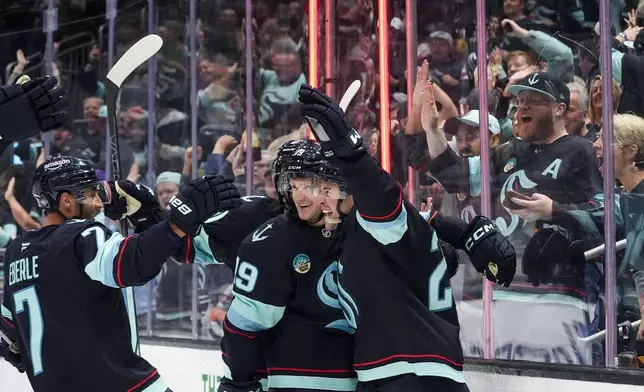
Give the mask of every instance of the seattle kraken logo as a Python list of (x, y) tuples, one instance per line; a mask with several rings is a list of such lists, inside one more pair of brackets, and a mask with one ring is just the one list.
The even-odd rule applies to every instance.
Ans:
[[(503, 203), (507, 196), (508, 191), (514, 189), (514, 185), (517, 180), (521, 188), (526, 189), (536, 188), (537, 184), (528, 178), (524, 170), (520, 170), (508, 176), (501, 190), (500, 197), (500, 202)], [(499, 230), (504, 236), (508, 236), (514, 232), (518, 227), (521, 219), (516, 215), (510, 213), (506, 207), (504, 207), (510, 216), (510, 221), (509, 225), (503, 217), (496, 217), (495, 223)]]
[(342, 272), (343, 266), (338, 262), (332, 262), (326, 269), (318, 281), (317, 288), (317, 292), (320, 300), (326, 305), (335, 309), (342, 309), (345, 319), (336, 320), (328, 324), (325, 328), (331, 328), (338, 329), (345, 332), (353, 334), (357, 328), (356, 316), (358, 313), (356, 304), (348, 293), (340, 286), (338, 278)]

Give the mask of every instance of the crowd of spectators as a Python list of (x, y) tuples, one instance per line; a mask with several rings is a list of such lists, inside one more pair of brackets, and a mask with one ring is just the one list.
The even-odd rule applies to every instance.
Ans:
[[(270, 166), (280, 145), (289, 140), (308, 137), (308, 128), (301, 115), (297, 95), (300, 84), (309, 82), (309, 34), (317, 34), (319, 41), (316, 64), (325, 76), (324, 32), (309, 30), (308, 0), (252, 0), (252, 59), (246, 58), (244, 2), (229, 0), (198, 0), (197, 26), (188, 26), (188, 2), (157, 1), (153, 14), (155, 32), (165, 40), (152, 69), (145, 63), (125, 82), (120, 96), (119, 129), (122, 175), (155, 188), (162, 207), (193, 176), (213, 173), (232, 174), (243, 193), (276, 197)], [(430, 80), (438, 112), (436, 120), (451, 149), (464, 158), (478, 157), (482, 149), (489, 148), (501, 169), (510, 165), (502, 151), (520, 138), (517, 113), (526, 102), (518, 102), (511, 89), (534, 72), (546, 72), (567, 84), (570, 94), (563, 119), (567, 133), (593, 142), (601, 158), (602, 97), (599, 43), (600, 35), (609, 33), (613, 42), (613, 113), (644, 115), (642, 60), (644, 7), (635, 0), (612, 1), (611, 32), (599, 31), (599, 6), (596, 0), (487, 0), (487, 59), (477, 59), (475, 0), (432, 0), (430, 5), (418, 1), (416, 66), (429, 62), (424, 78)], [(431, 148), (425, 141), (425, 80), (419, 80), (413, 92), (408, 90), (405, 0), (389, 0), (389, 21), (379, 21), (377, 0), (335, 0), (335, 42), (332, 78), (313, 81), (322, 88), (331, 83), (338, 96), (357, 78), (363, 84), (347, 115), (369, 147), (369, 154), (380, 161), (381, 130), (379, 52), (386, 51), (389, 59), (389, 110), (392, 173), (409, 192), (409, 166), (420, 173), (414, 190), (423, 202), (430, 196), (435, 209), (468, 220), (481, 212), (481, 193), (472, 184), (449, 186), (430, 168)], [(46, 2), (21, 0), (0, 11), (0, 61), (3, 83), (13, 83), (22, 72), (35, 76), (49, 68), (70, 91), (72, 122), (48, 134), (50, 155), (71, 155), (90, 160), (101, 174), (106, 175), (106, 111), (103, 82), (110, 52), (104, 1), (88, 0), (58, 1), (58, 28), (54, 35), (53, 64), (46, 64), (45, 37), (41, 27)], [(170, 261), (156, 281), (136, 292), (141, 332), (191, 338), (196, 324), (199, 339), (217, 339), (222, 335), (221, 322), (232, 297), (232, 273), (223, 266), (193, 266)], [(597, 268), (587, 271), (580, 285), (568, 284), (562, 295), (581, 301), (579, 316), (561, 315), (561, 308), (525, 317), (544, 333), (532, 338), (512, 337), (510, 352), (501, 344), (495, 353), (500, 358), (599, 364), (602, 346), (586, 349), (563, 343), (566, 353), (558, 357), (552, 335), (563, 335), (562, 328), (551, 332), (540, 317), (551, 317), (550, 322), (569, 325), (581, 336), (603, 328), (598, 322), (602, 316), (603, 274)], [(1, 159), (0, 246), (21, 231), (39, 228), (39, 214), (31, 197), (29, 180), (44, 152), (42, 140), (32, 140), (17, 144)], [(482, 299), (481, 278), (464, 262), (454, 286), (462, 321), (467, 355), (480, 355), (482, 346), (480, 305), (462, 307)], [(148, 1), (119, 0), (112, 54), (114, 61), (148, 31)], [(192, 148), (190, 80), (191, 54), (188, 40), (191, 28), (196, 28), (197, 149)], [(481, 145), (478, 125), (479, 95), (488, 95), (489, 146)], [(535, 289), (521, 273), (508, 292), (523, 294), (550, 293), (553, 283)], [(253, 129), (246, 129), (246, 78), (252, 78)], [(618, 321), (640, 319), (639, 301), (629, 307), (621, 300)], [(495, 217), (518, 221), (528, 232), (534, 219), (495, 208)], [(636, 297), (635, 278), (622, 277), (620, 297)], [(621, 142), (644, 147), (644, 129), (639, 128)], [(389, 48), (378, 47), (378, 24), (389, 26)], [(479, 91), (478, 67), (486, 66), (488, 92)], [(641, 149), (625, 165), (639, 170)], [(319, 3), (318, 26), (324, 26), (323, 2)], [(253, 173), (246, 173), (246, 157), (253, 160)], [(252, 137), (252, 152), (246, 153), (246, 137)], [(499, 302), (497, 308), (512, 312), (510, 305)], [(252, 75), (246, 75), (246, 61), (252, 61)], [(150, 120), (154, 144), (147, 143)], [(637, 271), (621, 268), (619, 273), (637, 275)], [(596, 195), (575, 195), (586, 202)], [(149, 110), (149, 94), (153, 94), (154, 110)], [(247, 176), (252, 176), (253, 189), (247, 189)], [(511, 329), (500, 323), (495, 333)], [(496, 318), (513, 317), (495, 310)], [(531, 341), (530, 354), (521, 340)], [(193, 171), (192, 158), (197, 157), (197, 173)], [(521, 256), (525, 244), (515, 243)], [(572, 301), (548, 299), (559, 305)], [(552, 128), (556, 119), (540, 125)], [(470, 174), (479, 175), (470, 163)]]

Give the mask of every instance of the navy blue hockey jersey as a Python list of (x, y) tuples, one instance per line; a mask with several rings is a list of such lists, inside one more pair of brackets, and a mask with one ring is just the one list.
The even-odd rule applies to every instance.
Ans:
[(181, 240), (170, 228), (167, 222), (158, 223), (139, 235), (124, 237), (117, 233), (112, 233), (98, 221), (70, 220), (63, 224), (47, 226), (35, 231), (30, 231), (12, 241), (5, 253), (4, 271), (5, 281), (0, 326), (10, 338), (16, 341), (26, 368), (26, 373), (35, 392), (52, 391), (93, 391), (100, 392), (129, 391), (133, 392), (164, 391), (167, 387), (154, 367), (134, 352), (136, 330), (129, 320), (121, 287), (141, 285), (154, 278), (167, 258), (181, 246)]
[(450, 269), (442, 253), (436, 233), (415, 208), (404, 200), (401, 186), (370, 157), (365, 155), (359, 161), (341, 166), (356, 206), (343, 221), (343, 237), (342, 252), (338, 264), (340, 301), (349, 325), (356, 329), (354, 367), (361, 383), (409, 374), (447, 378), (463, 384), (463, 355), (459, 339), (459, 326), (450, 283)]
[(227, 367), (225, 376), (237, 382), (251, 380), (260, 363), (257, 358), (265, 355), (270, 388), (333, 390), (338, 391), (354, 391), (357, 380), (352, 367), (353, 349), (353, 330), (343, 316), (340, 301), (341, 296), (337, 282), (340, 233), (311, 227), (286, 213), (264, 223), (244, 240), (239, 249), (234, 282), (234, 300), (227, 314), (222, 349)]

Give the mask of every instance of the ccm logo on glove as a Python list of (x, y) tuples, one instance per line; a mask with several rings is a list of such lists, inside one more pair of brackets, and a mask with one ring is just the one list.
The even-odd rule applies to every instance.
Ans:
[(465, 244), (466, 250), (467, 251), (469, 252), (474, 244), (474, 242), (479, 240), (481, 238), (487, 233), (492, 230), (494, 230), (494, 226), (491, 222), (490, 224), (486, 224), (476, 230), (471, 237), (468, 238)]
[(179, 199), (174, 196), (173, 196), (170, 201), (169, 203), (176, 208), (180, 212), (184, 215), (186, 215), (192, 212), (192, 209), (190, 208), (186, 205)]

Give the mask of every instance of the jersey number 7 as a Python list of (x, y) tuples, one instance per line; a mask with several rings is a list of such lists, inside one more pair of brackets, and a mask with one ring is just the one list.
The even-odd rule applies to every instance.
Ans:
[(25, 303), (28, 309), (29, 331), (29, 356), (31, 359), (34, 377), (43, 372), (42, 356), (43, 324), (42, 314), (40, 304), (35, 286), (30, 286), (20, 290), (13, 295), (14, 301), (14, 308), (16, 317), (25, 310)]

